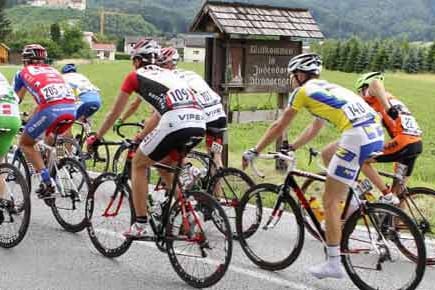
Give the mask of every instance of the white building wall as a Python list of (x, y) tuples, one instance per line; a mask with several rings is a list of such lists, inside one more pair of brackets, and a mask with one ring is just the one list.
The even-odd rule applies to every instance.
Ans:
[(187, 62), (204, 62), (205, 60), (205, 48), (187, 47), (185, 47), (184, 50), (184, 61)]

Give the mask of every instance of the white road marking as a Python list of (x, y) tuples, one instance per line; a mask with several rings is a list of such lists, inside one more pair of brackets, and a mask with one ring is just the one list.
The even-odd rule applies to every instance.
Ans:
[[(237, 266), (236, 267), (232, 261), (229, 268), (230, 271), (264, 281), (270, 282), (282, 286), (289, 287), (293, 290), (315, 290), (315, 288), (310, 287), (304, 284), (290, 281), (282, 278), (277, 277), (273, 277), (274, 273), (272, 272), (268, 273), (264, 271), (259, 271), (251, 270), (241, 267)], [(140, 241), (133, 242), (142, 246), (149, 248), (157, 249), (156, 245), (152, 242)], [(103, 232), (106, 234), (116, 237), (120, 237), (120, 234), (115, 232), (101, 229), (97, 229), (96, 231)], [(207, 259), (209, 263), (213, 264), (217, 264), (221, 262), (211, 259)]]

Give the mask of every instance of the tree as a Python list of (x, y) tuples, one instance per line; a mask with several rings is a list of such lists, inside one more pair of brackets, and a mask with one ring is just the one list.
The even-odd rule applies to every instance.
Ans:
[(341, 45), (341, 47), (337, 65), (337, 70), (344, 71), (345, 71), (345, 66), (348, 61), (349, 57), (350, 47), (350, 43), (348, 40)]
[(419, 71), (419, 72), (423, 72), (427, 71), (427, 65), (426, 58), (427, 60), (426, 53), (426, 49), (423, 47), (419, 48), (418, 47), (417, 54), (417, 60)]
[(402, 50), (399, 46), (398, 46), (394, 48), (392, 55), (390, 58), (389, 68), (394, 71), (402, 69), (402, 66), (404, 62)]
[(50, 35), (52, 40), (57, 43), (60, 43), (61, 37), (61, 32), (60, 27), (58, 23), (53, 23), (50, 27)]
[(355, 69), (354, 67), (355, 72), (360, 73), (368, 70), (369, 58), (369, 47), (366, 45), (365, 45), (361, 47), (360, 52), (358, 56), (355, 65)]
[(350, 48), (346, 63), (344, 65), (343, 70), (346, 72), (354, 72), (358, 56), (359, 56), (360, 49), (360, 45), (361, 45), (359, 40), (354, 38), (350, 40), (349, 45)]
[(72, 54), (77, 53), (83, 49), (87, 47), (83, 39), (83, 34), (81, 30), (79, 28), (70, 26), (65, 28), (63, 38), (61, 42), (61, 46), (63, 51), (67, 56), (71, 56)]
[(381, 47), (377, 52), (377, 53), (374, 57), (371, 63), (370, 68), (373, 71), (385, 71), (386, 67), (387, 69), (388, 61), (388, 56), (384, 47)]
[(11, 33), (11, 23), (9, 19), (7, 19), (6, 14), (5, 16), (4, 10), (6, 2), (4, 0), (0, 0), (0, 41), (4, 41), (7, 36)]
[(435, 72), (435, 42), (432, 42), (431, 46), (429, 48), (428, 52), (426, 56), (426, 65), (427, 71), (434, 72)]
[(403, 70), (408, 73), (417, 73), (419, 69), (418, 66), (418, 60), (417, 51), (414, 49), (409, 49), (409, 51), (406, 57), (405, 58), (403, 66)]

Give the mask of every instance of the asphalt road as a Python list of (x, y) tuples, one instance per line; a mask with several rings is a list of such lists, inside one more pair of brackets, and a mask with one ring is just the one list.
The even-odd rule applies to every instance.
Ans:
[[(127, 253), (116, 259), (105, 258), (96, 251), (90, 241), (86, 231), (76, 234), (67, 233), (58, 225), (51, 213), (50, 209), (44, 205), (42, 201), (32, 197), (32, 214), (30, 227), (26, 237), (18, 246), (12, 249), (0, 249), (0, 289), (145, 289), (191, 289), (175, 273), (168, 259), (167, 255), (157, 250), (153, 243), (138, 242), (134, 243)], [(306, 268), (324, 261), (323, 249), (320, 244), (306, 233), (304, 248), (299, 258), (293, 265), (286, 269), (278, 272), (270, 272), (259, 269), (246, 257), (237, 242), (234, 242), (233, 256), (230, 268), (224, 278), (212, 288), (219, 289), (281, 289), (304, 290), (342, 290), (357, 289), (348, 278), (339, 281), (330, 279), (324, 280), (318, 280), (312, 277), (306, 272)], [(435, 269), (427, 268), (424, 280), (417, 289), (424, 290), (435, 290)], [(265, 250), (275, 242), (280, 244), (285, 242), (285, 237), (279, 233), (272, 238), (259, 243)], [(403, 269), (399, 264), (391, 273), (391, 281), (403, 274)]]

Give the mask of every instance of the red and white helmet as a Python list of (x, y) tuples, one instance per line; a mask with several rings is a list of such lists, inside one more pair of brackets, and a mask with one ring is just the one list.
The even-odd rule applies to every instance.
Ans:
[(173, 47), (165, 47), (161, 49), (161, 51), (160, 56), (157, 63), (160, 66), (164, 68), (170, 69), (174, 69), (176, 66), (179, 60), (180, 56), (178, 53), (177, 49)]
[(131, 53), (131, 57), (132, 59), (137, 58), (141, 58), (142, 61), (148, 63), (155, 63), (155, 60), (159, 58), (161, 48), (160, 46), (155, 40), (151, 39), (142, 39), (135, 44)]
[(23, 60), (46, 60), (47, 58), (47, 52), (45, 48), (39, 44), (29, 44), (31, 45), (27, 45), (23, 48), (22, 55)]

